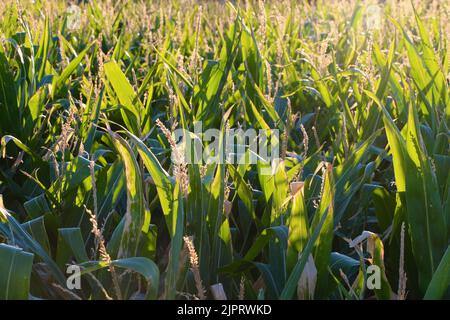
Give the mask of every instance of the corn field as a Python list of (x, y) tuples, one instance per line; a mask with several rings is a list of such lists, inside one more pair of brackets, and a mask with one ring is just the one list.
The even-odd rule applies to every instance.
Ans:
[[(183, 0), (93, 1), (5, 0), (0, 7), (0, 299), (128, 300), (291, 299), (367, 300), (450, 299), (450, 49), (450, 2), (437, 0), (335, 1), (203, 1)], [(229, 128), (274, 132), (269, 137), (279, 152), (276, 158), (248, 161), (251, 141), (226, 139)], [(194, 162), (184, 156), (187, 146), (174, 135), (180, 128), (205, 148), (207, 156)], [(242, 161), (210, 161), (228, 157), (226, 144), (233, 149), (244, 146), (244, 153), (232, 153)], [(215, 141), (202, 139), (207, 129), (216, 129)], [(194, 130), (201, 122), (202, 132)]]

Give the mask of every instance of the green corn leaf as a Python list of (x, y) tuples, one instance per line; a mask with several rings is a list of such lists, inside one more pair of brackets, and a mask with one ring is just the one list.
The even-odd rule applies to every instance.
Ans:
[(328, 209), (321, 217), (319, 222), (312, 233), (300, 257), (294, 267), (286, 282), (285, 286), (280, 294), (279, 299), (284, 300), (291, 300), (297, 287), (298, 282), (303, 271), (309, 256), (312, 252), (313, 248), (325, 222), (326, 222), (328, 214)]
[(47, 233), (46, 226), (45, 228), (44, 216), (39, 217), (22, 224), (22, 226), (27, 233), (35, 240), (39, 243), (44, 250), (50, 255), (51, 255), (50, 248), (50, 242)]
[(139, 166), (132, 150), (128, 143), (120, 136), (110, 131), (110, 135), (115, 147), (119, 153), (123, 162), (126, 179), (127, 206), (127, 210), (125, 214), (125, 221), (120, 248), (118, 255), (120, 257), (128, 257), (135, 256), (137, 253), (139, 241), (144, 220), (144, 205), (143, 184), (142, 177)]
[(122, 116), (127, 127), (130, 130), (135, 134), (139, 134), (140, 126), (140, 104), (135, 101), (136, 94), (133, 89), (131, 85), (125, 75), (121, 70), (118, 64), (114, 61), (110, 61), (104, 64), (104, 71), (107, 78), (109, 82), (112, 86), (116, 95), (119, 100), (121, 105), (126, 109), (122, 111)]
[(184, 218), (183, 201), (179, 183), (177, 182), (174, 189), (172, 209), (172, 214), (171, 212), (172, 220), (171, 229), (169, 230), (171, 237), (171, 247), (168, 266), (166, 272), (165, 299), (174, 299), (176, 295), (176, 286), (179, 273), (180, 263), (180, 253), (182, 249), (184, 224)]
[(24, 203), (24, 207), (28, 215), (32, 218), (37, 218), (51, 212), (51, 211), (44, 193), (40, 195), (35, 197), (29, 200)]
[(157, 298), (159, 283), (159, 270), (156, 264), (151, 260), (146, 258), (140, 257), (131, 257), (123, 259), (113, 260), (109, 263), (104, 261), (91, 261), (80, 264), (82, 268), (81, 274), (91, 273), (97, 270), (105, 268), (110, 266), (127, 269), (131, 270), (140, 274), (145, 278), (148, 284), (146, 299), (155, 299)]
[(65, 277), (55, 262), (36, 240), (35, 241), (32, 237), (17, 221), (6, 209), (0, 207), (0, 211), (1, 215), (7, 222), (13, 235), (13, 239), (17, 240), (23, 247), (23, 248), (32, 252), (42, 259), (47, 265), (55, 278), (61, 285), (65, 285)]
[(30, 280), (33, 261), (33, 254), (25, 252), (22, 249), (0, 243), (0, 258), (2, 262), (0, 265), (0, 300), (26, 300), (29, 296)]
[(17, 94), (14, 82), (14, 77), (2, 48), (0, 48), (0, 109), (3, 115), (0, 120), (0, 135), (10, 134), (17, 135), (21, 132), (17, 131), (20, 127), (20, 118), (19, 107), (17, 101)]
[(67, 66), (62, 72), (60, 75), (56, 76), (53, 77), (51, 95), (53, 97), (55, 97), (69, 78), (75, 71), (82, 61), (83, 61), (84, 57), (92, 47), (92, 44), (88, 46), (75, 57)]
[(304, 198), (303, 185), (300, 190), (298, 190), (293, 196), (292, 201), (292, 205), (288, 224), (289, 226), (288, 251), (287, 253), (288, 255), (288, 269), (292, 269), (298, 259), (298, 254), (303, 251), (307, 243), (309, 236), (309, 229), (308, 214)]
[(415, 258), (420, 271), (419, 276), (419, 284), (422, 290), (425, 291), (438, 264), (445, 250), (448, 240), (446, 222), (442, 208), (442, 203), (440, 198), (437, 180), (423, 143), (418, 125), (417, 114), (412, 105), (410, 105), (409, 112), (406, 145), (406, 150), (408, 154), (407, 171), (406, 179), (407, 185), (406, 192), (407, 214), (408, 223), (411, 230), (412, 247)]
[(37, 81), (39, 82), (44, 78), (48, 60), (47, 62), (50, 47), (52, 43), (51, 34), (51, 29), (49, 17), (45, 17), (45, 25), (40, 39), (39, 48), (36, 54), (36, 59), (38, 70), (38, 76)]
[(443, 298), (443, 297), (448, 289), (450, 284), (450, 246), (448, 246), (446, 251), (439, 264), (432, 278), (425, 294), (424, 299), (434, 299), (434, 300)]
[(75, 258), (75, 262), (82, 263), (88, 261), (89, 259), (85, 249), (85, 245), (82, 236), (80, 228), (58, 228), (58, 238), (56, 260), (59, 266), (63, 269), (65, 268), (66, 264), (72, 263), (71, 258)]
[[(171, 212), (171, 206), (173, 194), (173, 186), (168, 174), (163, 168), (158, 160), (151, 150), (138, 138), (134, 135), (128, 132), (127, 135), (136, 146), (139, 154), (143, 160), (144, 164), (146, 168), (149, 172), (156, 186), (160, 202), (165, 216), (169, 216)], [(168, 221), (169, 230), (170, 229), (171, 223)]]
[(316, 211), (311, 226), (311, 231), (316, 229), (321, 222), (323, 217), (326, 217), (314, 246), (313, 255), (318, 274), (318, 279), (316, 293), (319, 296), (325, 296), (328, 285), (328, 266), (330, 259), (333, 235), (334, 223), (334, 197), (335, 189), (333, 177), (332, 165), (328, 164), (326, 168), (324, 176), (323, 189), (319, 206)]

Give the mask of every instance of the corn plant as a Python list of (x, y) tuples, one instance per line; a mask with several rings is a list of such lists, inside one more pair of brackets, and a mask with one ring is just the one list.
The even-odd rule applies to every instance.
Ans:
[[(94, 0), (76, 5), (61, 1), (7, 1), (0, 4), (0, 157), (0, 299), (302, 299), (444, 299), (450, 297), (450, 210), (449, 97), (448, 3), (432, 0), (428, 6), (419, 1), (346, 1), (342, 2), (302, 1), (199, 2), (188, 0), (121, 2)], [(245, 137), (229, 138), (229, 128), (267, 132), (280, 151), (276, 159), (254, 156)], [(181, 129), (201, 147), (201, 152), (174, 134)], [(203, 138), (209, 128), (218, 134), (212, 140)], [(199, 158), (198, 162), (186, 157), (186, 151)]]

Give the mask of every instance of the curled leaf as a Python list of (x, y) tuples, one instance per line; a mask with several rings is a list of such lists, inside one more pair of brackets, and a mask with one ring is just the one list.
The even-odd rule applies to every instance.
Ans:
[(303, 271), (298, 282), (297, 295), (299, 300), (309, 300), (314, 298), (314, 296), (317, 280), (317, 270), (314, 261), (313, 256), (310, 254), (306, 263)]

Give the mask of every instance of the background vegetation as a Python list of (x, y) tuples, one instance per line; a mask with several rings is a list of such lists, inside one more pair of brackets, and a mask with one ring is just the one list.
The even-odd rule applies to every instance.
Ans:
[[(0, 299), (199, 299), (224, 297), (235, 299), (434, 299), (449, 298), (450, 258), (449, 49), (449, 3), (445, 1), (216, 1), (89, 1), (79, 4), (80, 13), (66, 1), (1, 1), (0, 5), (0, 149)], [(274, 128), (281, 130), (281, 159), (272, 169), (272, 175), (261, 175), (261, 170), (272, 166), (260, 160), (257, 165), (188, 164), (170, 159), (177, 151), (171, 132), (177, 127), (193, 131), (194, 121), (202, 121), (204, 129), (235, 127), (263, 129)], [(66, 267), (79, 264), (83, 273), (81, 290), (68, 290)], [(367, 285), (369, 265), (381, 267), (381, 289), (369, 290)]]

